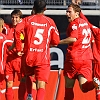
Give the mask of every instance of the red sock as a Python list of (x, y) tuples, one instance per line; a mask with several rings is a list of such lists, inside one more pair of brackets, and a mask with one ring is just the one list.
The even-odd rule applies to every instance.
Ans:
[(45, 93), (45, 89), (41, 88), (40, 87), (37, 91), (37, 93), (36, 100), (44, 100)]
[(86, 93), (87, 92), (94, 89), (95, 88), (93, 82), (92, 81), (88, 81), (83, 84), (82, 85), (82, 92)]
[(18, 92), (18, 99), (21, 100), (26, 100), (27, 95), (26, 88), (26, 83), (24, 82), (20, 82)]
[(31, 77), (27, 77), (26, 82), (27, 92), (28, 94), (32, 94), (32, 82), (30, 78)]
[(100, 90), (96, 90), (96, 100), (100, 100)]
[(0, 100), (2, 100), (2, 93), (0, 91)]
[(6, 90), (5, 97), (6, 95), (6, 100), (14, 100), (13, 93), (13, 89), (11, 88), (7, 88)]
[(36, 97), (37, 91), (34, 89), (32, 89), (32, 96), (34, 100), (36, 99)]
[(65, 96), (64, 100), (74, 100), (74, 95), (73, 88), (65, 88)]
[(30, 77), (27, 77), (26, 83), (27, 89), (27, 94), (32, 94), (33, 99), (37, 98), (36, 97), (36, 95), (37, 91), (34, 89), (32, 89), (32, 81)]

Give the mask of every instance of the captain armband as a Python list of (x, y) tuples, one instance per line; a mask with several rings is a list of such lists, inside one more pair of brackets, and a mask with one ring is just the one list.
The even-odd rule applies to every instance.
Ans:
[(23, 40), (24, 40), (24, 36), (23, 33), (20, 33), (20, 39)]

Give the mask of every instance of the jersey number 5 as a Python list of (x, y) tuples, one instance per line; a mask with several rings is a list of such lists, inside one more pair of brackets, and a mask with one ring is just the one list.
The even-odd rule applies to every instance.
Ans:
[(41, 44), (43, 40), (43, 36), (42, 35), (44, 31), (44, 29), (37, 29), (36, 33), (34, 37), (38, 38), (39, 40), (40, 41), (34, 40), (34, 44), (37, 45)]

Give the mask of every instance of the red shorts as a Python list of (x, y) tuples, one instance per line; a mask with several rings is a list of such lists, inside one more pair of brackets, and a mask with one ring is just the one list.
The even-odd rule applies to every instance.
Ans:
[(36, 82), (36, 80), (43, 81), (47, 83), (48, 83), (48, 80), (50, 72), (50, 65), (38, 65), (40, 66), (28, 67), (30, 66), (25, 66), (25, 74), (29, 76), (35, 75), (35, 77), (36, 78), (32, 79), (32, 81)]
[(0, 74), (0, 91), (2, 89), (4, 81), (5, 77), (4, 79), (4, 74)]
[(29, 76), (35, 75), (35, 76), (34, 80), (31, 76), (31, 80), (35, 82), (37, 80), (43, 81), (47, 83), (48, 81), (49, 76), (50, 72), (50, 64), (46, 65), (48, 64), (44, 65), (40, 65), (31, 67), (26, 65), (25, 60), (25, 56), (22, 57), (22, 63), (21, 61), (22, 65), (21, 70), (21, 75), (22, 75), (26, 76), (24, 75)]
[(97, 62), (93, 63), (93, 77), (98, 78), (100, 81), (100, 62)]
[(92, 60), (86, 60), (78, 61), (80, 60), (76, 60), (72, 61), (66, 61), (64, 67), (64, 76), (68, 76), (70, 78), (74, 78), (74, 79), (78, 78), (78, 75), (83, 75), (87, 80), (91, 80), (92, 78)]
[[(13, 57), (12, 58), (10, 57), (8, 58), (9, 60), (7, 62), (5, 67), (5, 75), (6, 75), (6, 79), (7, 81), (13, 81), (15, 77), (15, 72), (17, 73), (18, 76), (18, 80), (20, 80), (20, 69), (21, 69), (21, 57), (14, 58)], [(10, 58), (10, 59), (9, 59)]]

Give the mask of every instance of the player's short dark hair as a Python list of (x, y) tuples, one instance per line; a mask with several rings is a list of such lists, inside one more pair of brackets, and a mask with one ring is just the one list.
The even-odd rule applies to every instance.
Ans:
[(75, 12), (79, 12), (80, 14), (81, 10), (81, 9), (79, 5), (72, 3), (68, 5), (68, 7), (72, 7), (73, 8)]
[(34, 7), (32, 8), (34, 8), (36, 13), (42, 13), (40, 12), (44, 11), (45, 6), (46, 8), (46, 4), (45, 0), (35, 0), (34, 3)]
[(14, 15), (19, 15), (20, 18), (24, 17), (23, 16), (22, 12), (18, 9), (16, 9), (11, 12), (11, 17)]

